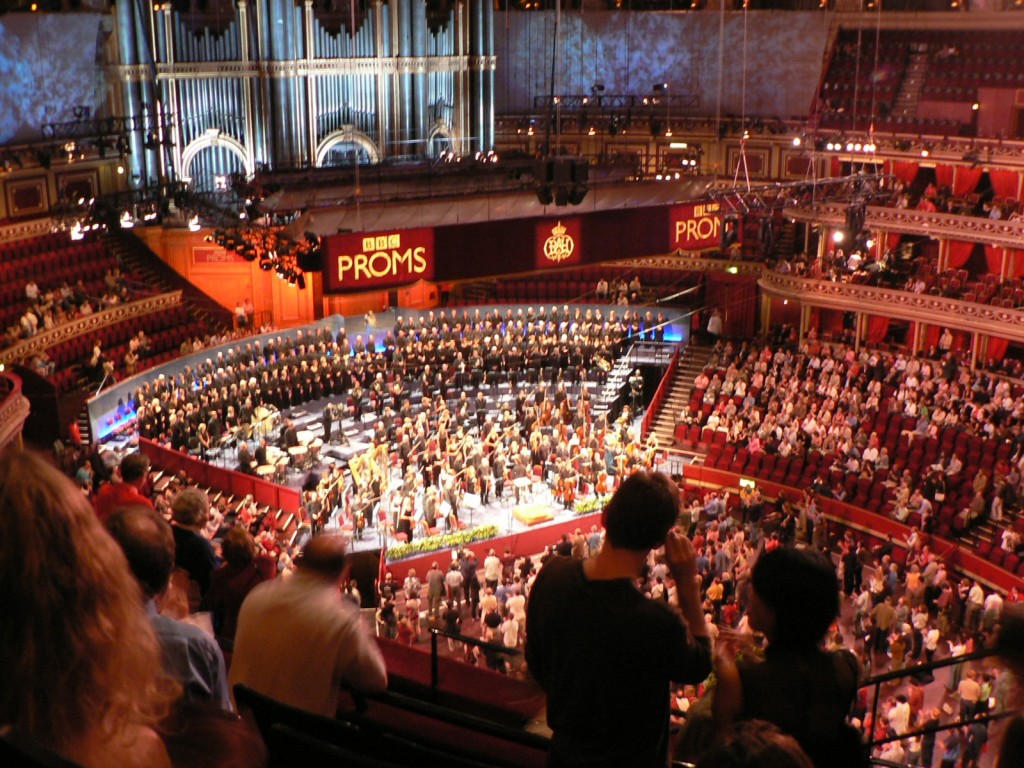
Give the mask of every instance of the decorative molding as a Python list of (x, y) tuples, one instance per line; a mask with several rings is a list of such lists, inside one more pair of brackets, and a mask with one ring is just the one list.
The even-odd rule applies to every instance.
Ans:
[(941, 325), (960, 330), (1005, 338), (1015, 341), (1024, 341), (1024, 311), (1020, 311), (924, 294), (878, 287), (797, 277), (764, 270), (758, 286), (767, 294), (813, 306), (879, 315), (900, 319)]
[(74, 320), (47, 331), (43, 331), (8, 348), (0, 351), (0, 363), (9, 364), (14, 362), (26, 360), (38, 351), (48, 349), (65, 341), (100, 330), (132, 319), (168, 309), (182, 303), (182, 291), (175, 291), (145, 298), (97, 312)]
[[(979, 242), (1007, 248), (1024, 248), (1024, 220), (995, 220), (989, 218), (888, 207), (869, 206), (866, 210), (864, 227), (870, 230), (899, 232), (967, 242)], [(785, 209), (785, 216), (795, 221), (832, 226), (845, 226), (847, 203), (824, 203)]]
[(737, 261), (726, 259), (705, 257), (694, 253), (676, 252), (665, 255), (600, 262), (602, 266), (610, 265), (628, 267), (641, 267), (657, 269), (667, 269), (686, 272), (728, 272), (732, 274), (762, 276), (765, 267), (758, 261)]
[[(289, 61), (240, 61), (180, 62), (156, 65), (156, 80), (181, 80), (241, 78), (292, 78), (296, 77), (409, 74), (453, 72), (496, 71), (496, 56), (426, 56), (410, 57), (390, 56), (386, 57), (366, 57), (318, 59), (304, 59)], [(153, 80), (152, 69), (149, 65), (115, 65), (107, 68), (114, 79), (124, 82), (144, 82)]]
[(0, 243), (4, 243), (37, 237), (54, 232), (57, 228), (57, 222), (49, 217), (14, 223), (0, 227)]
[(28, 399), (21, 394), (21, 377), (9, 372), (0, 373), (0, 391), (6, 390), (0, 403), (0, 451), (19, 438), (30, 412), (30, 405)]

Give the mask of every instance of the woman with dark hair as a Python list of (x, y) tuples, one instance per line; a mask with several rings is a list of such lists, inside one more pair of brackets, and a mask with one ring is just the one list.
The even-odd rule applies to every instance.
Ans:
[(716, 726), (727, 733), (736, 720), (765, 719), (794, 737), (818, 768), (852, 768), (866, 765), (866, 754), (858, 734), (846, 721), (856, 694), (858, 682), (858, 662), (849, 650), (824, 651), (821, 643), (839, 611), (839, 585), (832, 565), (825, 556), (810, 550), (781, 547), (761, 555), (753, 569), (747, 613), (751, 629), (764, 635), (767, 644), (761, 661), (744, 652), (742, 662), (735, 659), (736, 648), (720, 647), (716, 660), (717, 684), (714, 703)]
[(203, 608), (212, 612), (214, 632), (218, 642), (225, 653), (230, 653), (233, 647), (238, 615), (242, 602), (251, 590), (265, 579), (256, 564), (256, 543), (245, 528), (237, 527), (231, 529), (224, 537), (222, 545), (223, 564), (210, 575), (210, 585), (203, 601)]

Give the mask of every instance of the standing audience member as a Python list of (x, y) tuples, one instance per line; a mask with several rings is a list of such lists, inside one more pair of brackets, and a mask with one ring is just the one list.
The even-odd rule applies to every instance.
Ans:
[(817, 768), (858, 768), (867, 764), (858, 733), (845, 720), (857, 693), (859, 664), (848, 650), (824, 651), (820, 644), (839, 612), (839, 584), (832, 563), (818, 552), (782, 547), (760, 555), (752, 573), (748, 610), (750, 628), (763, 634), (767, 641), (763, 662), (751, 662), (747, 653), (739, 665), (735, 660), (735, 649), (721, 646), (716, 657), (717, 684), (714, 703), (716, 724), (727, 731), (735, 720), (760, 719), (772, 722), (796, 738)]
[(222, 552), (224, 563), (211, 574), (209, 587), (201, 606), (212, 613), (214, 633), (224, 653), (231, 653), (237, 626), (238, 615), (245, 598), (264, 578), (256, 563), (257, 548), (252, 536), (243, 528), (236, 527), (228, 531), (222, 543)]
[(138, 452), (125, 455), (119, 466), (120, 482), (108, 483), (103, 485), (96, 494), (93, 500), (94, 509), (101, 522), (105, 523), (114, 511), (125, 506), (143, 506), (152, 509), (153, 505), (149, 498), (142, 494), (141, 490), (146, 482), (150, 464), (149, 458)]
[[(548, 722), (553, 731), (550, 760), (551, 766), (664, 766), (668, 755), (669, 683), (698, 683), (709, 675), (711, 647), (702, 613), (694, 550), (689, 540), (673, 529), (680, 510), (679, 490), (666, 475), (641, 471), (626, 478), (605, 509), (606, 540), (598, 553), (586, 560), (552, 557), (538, 574), (528, 600), (526, 658), (530, 670), (547, 694)], [(638, 589), (636, 580), (644, 569), (650, 549), (664, 545), (667, 566), (677, 585), (678, 613), (665, 602), (648, 600)]]
[(197, 607), (200, 599), (208, 590), (211, 574), (217, 566), (217, 560), (210, 541), (201, 534), (209, 520), (209, 499), (205, 493), (195, 487), (186, 487), (172, 501), (172, 527), (175, 545), (175, 565), (187, 573), (189, 580), (197, 586), (198, 594), (189, 594), (190, 609)]
[(121, 548), (141, 589), (147, 613), (162, 648), (165, 668), (182, 686), (185, 699), (193, 702), (211, 703), (226, 709), (232, 708), (226, 685), (226, 671), (223, 656), (215, 641), (197, 626), (160, 614), (159, 605), (166, 598), (174, 565), (174, 539), (169, 524), (154, 511), (144, 507), (129, 507), (115, 512), (107, 522), (107, 530)]
[(387, 687), (387, 675), (381, 653), (362, 625), (358, 609), (340, 596), (340, 586), (347, 578), (346, 544), (340, 536), (322, 536), (309, 540), (295, 563), (295, 571), (290, 579), (279, 578), (259, 585), (246, 597), (239, 614), (229, 681), (232, 687), (240, 683), (286, 704), (328, 717), (336, 715), (340, 689), (343, 684), (363, 691), (381, 691)]
[(166, 714), (179, 689), (158, 663), (161, 648), (144, 610), (140, 590), (119, 548), (103, 529), (86, 499), (70, 482), (39, 456), (9, 448), (0, 458), (0, 616), (0, 731), (5, 741), (35, 753), (54, 753), (87, 768), (162, 768), (171, 764), (166, 750), (154, 727)]

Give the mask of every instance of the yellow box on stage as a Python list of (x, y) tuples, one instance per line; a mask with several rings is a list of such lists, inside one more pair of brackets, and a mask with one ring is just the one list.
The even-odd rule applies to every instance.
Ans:
[(514, 506), (513, 513), (515, 518), (525, 525), (530, 526), (553, 520), (553, 514), (548, 506), (541, 504), (526, 504)]

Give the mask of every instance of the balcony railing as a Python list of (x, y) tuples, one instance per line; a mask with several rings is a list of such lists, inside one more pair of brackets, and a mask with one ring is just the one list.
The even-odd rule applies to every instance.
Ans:
[(765, 269), (758, 283), (762, 290), (771, 295), (818, 307), (887, 316), (891, 318), (937, 324), (960, 330), (1005, 338), (1015, 341), (1024, 341), (1024, 311), (882, 287), (814, 279), (779, 273)]
[[(1024, 248), (1024, 220), (995, 220), (987, 218), (940, 212), (930, 212), (903, 208), (871, 206), (866, 208), (864, 228), (869, 230), (905, 233), (968, 242), (978, 242), (1006, 248)], [(839, 227), (845, 227), (847, 206), (843, 204), (821, 203), (785, 209), (786, 217), (795, 221)]]
[(29, 415), (29, 402), (22, 394), (20, 377), (8, 372), (2, 372), (0, 376), (0, 449), (15, 441), (21, 433), (25, 422)]

